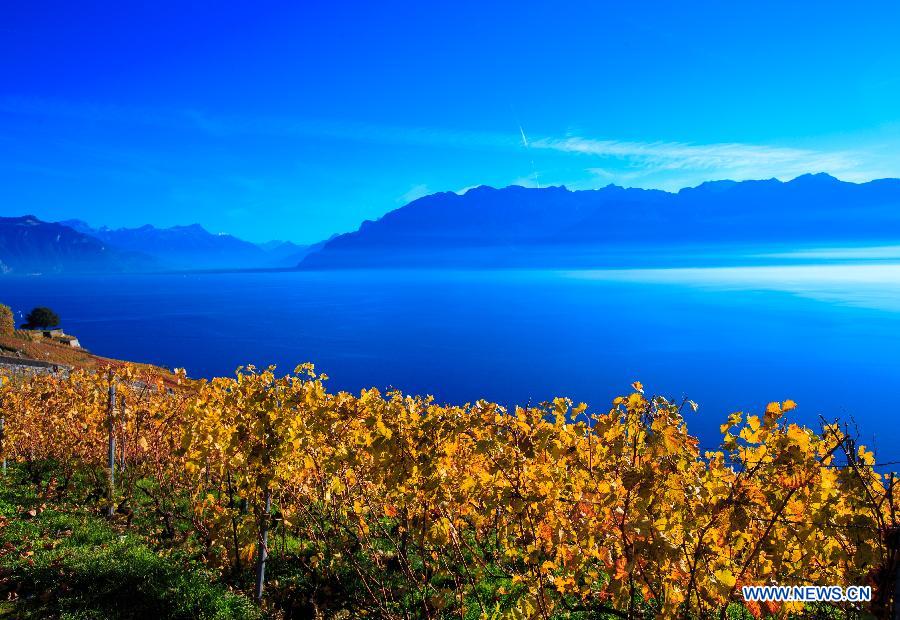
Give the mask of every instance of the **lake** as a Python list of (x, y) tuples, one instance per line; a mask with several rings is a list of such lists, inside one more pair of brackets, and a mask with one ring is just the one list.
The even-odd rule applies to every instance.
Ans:
[(820, 415), (856, 420), (863, 441), (877, 446), (880, 461), (900, 459), (895, 390), (900, 384), (900, 262), (880, 261), (861, 263), (763, 265), (750, 267), (561, 271), (370, 271), (3, 277), (0, 281), (0, 301), (20, 311), (47, 304), (63, 317), (63, 326), (95, 354), (186, 368), (191, 377), (230, 374), (241, 364), (277, 365), (285, 371), (306, 360), (328, 374), (331, 390), (394, 386), (408, 392), (433, 394), (440, 401), (461, 402), (484, 398), (509, 404), (567, 396), (603, 410), (636, 379), (650, 392), (698, 401), (700, 412), (687, 414), (690, 428), (709, 448), (716, 444), (719, 425), (732, 410), (761, 410), (768, 401), (792, 398), (800, 404), (794, 418), (815, 425)]

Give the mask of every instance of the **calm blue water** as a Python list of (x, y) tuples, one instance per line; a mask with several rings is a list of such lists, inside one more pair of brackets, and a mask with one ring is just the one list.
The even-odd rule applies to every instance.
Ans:
[(702, 408), (688, 419), (690, 426), (710, 448), (728, 411), (761, 409), (768, 401), (792, 398), (800, 404), (797, 418), (814, 424), (820, 415), (854, 417), (866, 442), (876, 441), (880, 459), (900, 459), (900, 417), (895, 413), (900, 372), (900, 265), (889, 263), (850, 265), (574, 272), (381, 272), (267, 273), (0, 278), (0, 300), (23, 312), (36, 305), (49, 305), (63, 317), (64, 327), (96, 354), (187, 368), (192, 377), (230, 374), (238, 364), (276, 365), (286, 370), (307, 359), (329, 374), (332, 389), (394, 386), (409, 392), (434, 394), (440, 401), (467, 402), (481, 397), (510, 404), (564, 395), (602, 408), (639, 378), (651, 392), (697, 400)]

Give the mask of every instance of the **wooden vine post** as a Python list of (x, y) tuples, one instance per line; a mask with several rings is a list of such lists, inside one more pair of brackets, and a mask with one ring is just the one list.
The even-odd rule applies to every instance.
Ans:
[(265, 488), (265, 504), (260, 531), (260, 537), (258, 551), (258, 556), (255, 595), (256, 601), (262, 601), (265, 581), (265, 572), (268, 555), (268, 548), (267, 546), (272, 494), (270, 488)]
[[(264, 507), (259, 528), (259, 542), (257, 558), (257, 568), (255, 597), (258, 602), (262, 601), (264, 589), (266, 564), (268, 557), (268, 536), (272, 505), (272, 482), (270, 478), (266, 483), (263, 490), (264, 498)], [(264, 414), (263, 449), (262, 461), (264, 474), (270, 477), (273, 465), (272, 458), (272, 450), (276, 447), (269, 443), (274, 436), (274, 429), (270, 418)], [(275, 407), (280, 409), (282, 402), (276, 398)], [(276, 384), (269, 386), (269, 390), (277, 390)]]
[(107, 423), (108, 431), (108, 463), (107, 516), (111, 518), (114, 514), (115, 508), (115, 433), (114, 435), (115, 417), (116, 389), (113, 372), (110, 371), (109, 376), (108, 409)]

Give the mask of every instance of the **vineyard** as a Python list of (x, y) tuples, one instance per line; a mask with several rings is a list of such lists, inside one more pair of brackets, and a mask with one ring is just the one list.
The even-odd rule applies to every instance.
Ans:
[[(5, 378), (0, 390), (5, 485), (14, 471), (46, 501), (66, 501), (87, 511), (101, 512), (123, 532), (137, 525), (162, 556), (176, 549), (192, 554), (224, 581), (249, 594), (273, 617), (346, 618), (743, 618), (807, 614), (814, 617), (891, 617), (898, 557), (893, 478), (835, 421), (814, 430), (789, 422), (794, 402), (771, 403), (761, 415), (733, 414), (723, 423), (721, 449), (704, 453), (684, 421), (696, 404), (646, 396), (640, 383), (601, 413), (563, 399), (510, 411), (487, 401), (454, 407), (397, 392), (330, 393), (310, 364), (282, 377), (270, 369), (241, 368), (233, 378), (165, 383), (147, 370), (126, 366), (103, 371)], [(826, 607), (744, 603), (740, 587), (769, 584), (872, 585), (872, 603)]]

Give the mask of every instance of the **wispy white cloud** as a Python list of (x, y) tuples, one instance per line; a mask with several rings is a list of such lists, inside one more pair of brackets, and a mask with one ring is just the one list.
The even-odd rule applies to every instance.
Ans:
[(406, 204), (431, 193), (431, 191), (427, 185), (428, 184), (416, 184), (397, 198), (398, 203)]
[[(763, 177), (792, 177), (802, 173), (826, 171), (835, 174), (857, 170), (861, 164), (859, 154), (845, 151), (822, 151), (776, 146), (733, 143), (697, 144), (674, 142), (645, 142), (602, 140), (571, 136), (563, 138), (541, 138), (531, 142), (531, 148), (611, 159), (620, 160), (644, 174), (672, 171), (706, 171)], [(608, 178), (619, 176), (622, 172), (593, 166), (588, 171)]]
[[(827, 172), (849, 181), (863, 181), (881, 177), (900, 175), (900, 158), (868, 151), (861, 147), (853, 149), (813, 148), (731, 142), (705, 144), (667, 141), (626, 141), (571, 135), (560, 137), (531, 135), (526, 141), (533, 154), (532, 172), (510, 182), (525, 185), (565, 184), (573, 187), (586, 188), (614, 183), (666, 189), (676, 189), (711, 179), (790, 178), (809, 172)], [(225, 138), (246, 135), (290, 139), (350, 141), (440, 149), (463, 149), (513, 153), (525, 148), (520, 127), (513, 125), (508, 133), (405, 126), (291, 117), (240, 116), (215, 114), (195, 109), (157, 109), (16, 97), (0, 98), (0, 112), (15, 114), (122, 124), (140, 124)]]

